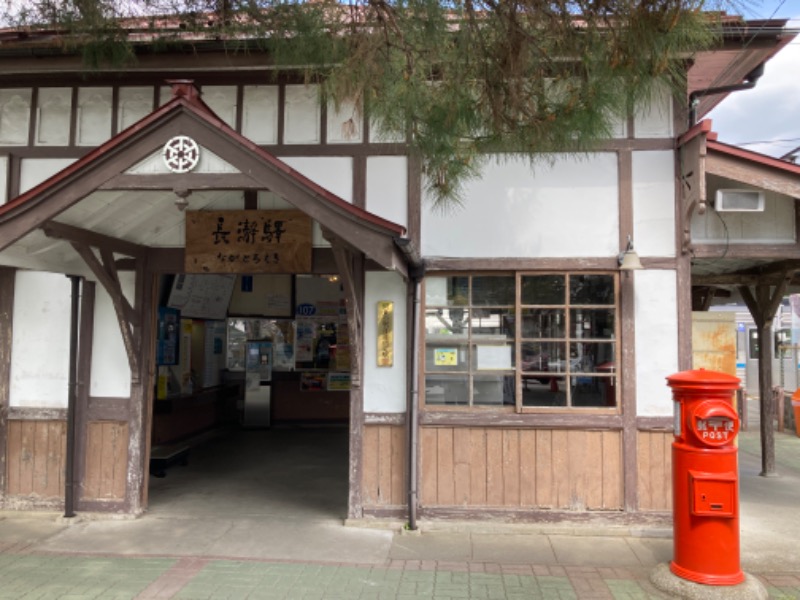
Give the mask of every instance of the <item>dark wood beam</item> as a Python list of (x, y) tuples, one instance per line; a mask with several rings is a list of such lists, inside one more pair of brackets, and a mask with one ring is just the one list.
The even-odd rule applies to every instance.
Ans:
[(98, 189), (119, 190), (159, 190), (164, 191), (177, 190), (229, 190), (260, 189), (264, 186), (257, 185), (252, 178), (240, 173), (230, 173), (208, 174), (199, 173), (177, 174), (138, 174), (122, 173), (111, 178), (102, 184)]
[[(101, 254), (103, 262), (99, 259), (88, 245), (72, 242), (72, 245), (93, 272), (110, 297), (115, 311), (131, 371), (132, 383), (137, 383), (140, 375), (139, 364), (140, 337), (135, 335), (135, 330), (138, 320), (138, 315), (123, 294), (116, 269), (113, 266), (113, 259), (110, 253), (106, 251)], [(111, 265), (107, 264), (110, 259)]]
[(50, 221), (40, 226), (47, 237), (64, 240), (73, 243), (95, 247), (102, 251), (106, 251), (137, 258), (143, 258), (147, 255), (148, 247), (144, 246), (77, 227), (60, 223), (54, 221)]
[(742, 244), (736, 245), (714, 244), (692, 244), (692, 255), (694, 259), (736, 259), (743, 260), (770, 259), (774, 260), (793, 259), (800, 260), (800, 244)]

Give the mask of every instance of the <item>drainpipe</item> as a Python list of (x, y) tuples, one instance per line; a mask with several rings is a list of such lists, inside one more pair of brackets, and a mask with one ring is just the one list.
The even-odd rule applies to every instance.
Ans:
[(408, 491), (408, 530), (417, 530), (418, 483), (418, 411), (419, 397), (419, 358), (418, 339), (421, 320), (421, 283), (425, 275), (425, 265), (418, 252), (409, 238), (398, 238), (394, 241), (407, 259), (409, 270), (409, 288), (412, 301), (412, 322), (410, 338), (411, 366), (409, 377), (410, 383), (409, 387), (410, 391), (407, 413), (408, 431), (408, 462), (409, 468)]
[(75, 411), (77, 396), (77, 371), (78, 349), (80, 288), (82, 277), (73, 275), (66, 275), (71, 281), (71, 313), (69, 359), (67, 420), (66, 443), (65, 488), (64, 518), (70, 518), (75, 516), (74, 507), (74, 500), (75, 430)]
[(744, 82), (740, 84), (716, 87), (712, 87), (691, 92), (689, 98), (689, 128), (693, 127), (696, 123), (696, 109), (701, 98), (705, 96), (751, 89), (755, 87), (758, 79), (764, 74), (764, 63), (761, 63), (745, 76)]

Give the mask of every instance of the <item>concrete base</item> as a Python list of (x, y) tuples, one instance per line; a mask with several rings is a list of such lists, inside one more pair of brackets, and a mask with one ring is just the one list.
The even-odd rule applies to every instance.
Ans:
[(720, 586), (700, 584), (682, 578), (672, 573), (668, 563), (660, 563), (651, 571), (650, 578), (651, 583), (658, 589), (675, 597), (688, 600), (768, 600), (769, 596), (767, 589), (759, 580), (745, 572), (745, 580), (742, 584)]

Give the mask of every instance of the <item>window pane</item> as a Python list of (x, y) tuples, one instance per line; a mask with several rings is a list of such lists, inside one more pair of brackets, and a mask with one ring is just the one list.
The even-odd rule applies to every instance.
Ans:
[(473, 286), (472, 291), (472, 305), (477, 306), (506, 306), (515, 304), (515, 288), (516, 286), (515, 277), (511, 276), (474, 276), (472, 282)]
[(532, 309), (522, 309), (522, 338), (563, 338), (565, 335), (565, 324), (564, 311), (560, 309)]
[(614, 365), (614, 343), (571, 343), (571, 354), (572, 358), (570, 367), (572, 372), (602, 372), (603, 368), (608, 369), (610, 365)]
[(570, 338), (614, 339), (615, 331), (615, 313), (614, 309), (572, 309), (571, 315)]
[(472, 317), (471, 321), (472, 333), (473, 337), (480, 339), (481, 336), (493, 336), (498, 340), (515, 338), (515, 315), (513, 307), (508, 309), (472, 309), (471, 313)]
[(429, 335), (467, 335), (469, 322), (469, 310), (461, 308), (441, 308), (426, 310), (426, 315), (425, 322), (426, 330)]
[(561, 305), (565, 304), (565, 278), (561, 275), (547, 275), (535, 276), (527, 275), (522, 277), (521, 290), (521, 302), (525, 305)]
[(472, 365), (474, 370), (507, 370), (515, 368), (512, 344), (482, 344), (478, 343), (473, 346), (473, 361)]
[(428, 277), (425, 281), (425, 296), (426, 306), (448, 306), (446, 305), (465, 306), (468, 302), (468, 277)]
[(510, 374), (484, 374), (474, 375), (473, 382), (473, 404), (486, 406), (489, 405), (498, 406), (515, 404), (514, 386), (514, 376)]
[(530, 342), (526, 342), (521, 345), (522, 361), (522, 365), (523, 371), (530, 372), (563, 372), (566, 367), (565, 359), (566, 355), (566, 343), (560, 342), (548, 342), (542, 343)]
[(425, 379), (425, 400), (427, 405), (469, 405), (468, 379), (466, 375), (460, 376), (453, 376), (433, 374), (428, 374)]
[(522, 405), (525, 407), (563, 407), (567, 405), (566, 398), (566, 394), (565, 381), (564, 377), (545, 377), (524, 375), (522, 378)]
[(576, 377), (572, 377), (571, 398), (573, 406), (580, 407), (612, 407), (616, 405), (615, 385), (613, 377), (602, 377), (581, 375)]
[(612, 275), (572, 275), (570, 278), (570, 300), (572, 304), (586, 304), (613, 305), (614, 301), (614, 280)]

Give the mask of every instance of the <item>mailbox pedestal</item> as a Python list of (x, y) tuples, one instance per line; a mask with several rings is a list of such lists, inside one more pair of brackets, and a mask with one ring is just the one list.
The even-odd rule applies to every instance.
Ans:
[(671, 572), (686, 580), (709, 585), (736, 585), (744, 581), (745, 576), (740, 567), (738, 483), (738, 452), (734, 442), (739, 429), (738, 416), (732, 404), (735, 390), (739, 388), (740, 379), (726, 374), (701, 369), (678, 373), (667, 378), (675, 403), (675, 437), (672, 446), (674, 533), (674, 558), (670, 565)]

